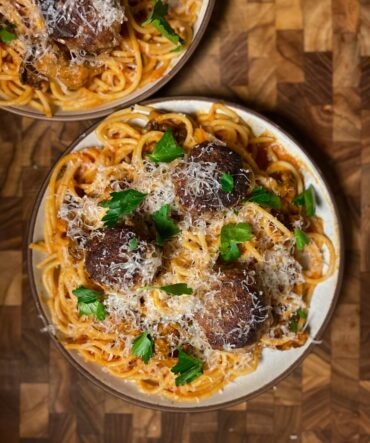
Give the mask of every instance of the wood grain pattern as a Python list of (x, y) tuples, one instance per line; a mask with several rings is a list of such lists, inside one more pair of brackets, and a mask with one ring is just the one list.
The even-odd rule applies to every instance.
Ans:
[(109, 395), (82, 378), (59, 354), (42, 331), (25, 274), (22, 245), (35, 196), (50, 167), (64, 150), (91, 122), (54, 123), (30, 120), (0, 110), (0, 139), (1, 151), (0, 174), (0, 442), (67, 443), (263, 443), (284, 442), (325, 443), (370, 442), (370, 122), (370, 0), (219, 0), (209, 28), (202, 43), (189, 63), (159, 95), (205, 95), (239, 101), (264, 113), (292, 133), (316, 159), (335, 190), (345, 223), (347, 261), (343, 288), (333, 320), (323, 339), (299, 368), (272, 390), (248, 402), (217, 412), (178, 415), (141, 409)]

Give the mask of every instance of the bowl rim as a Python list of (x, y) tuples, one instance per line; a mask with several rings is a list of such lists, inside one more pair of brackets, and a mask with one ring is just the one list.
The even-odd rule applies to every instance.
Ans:
[[(207, 103), (221, 103), (225, 105), (250, 114), (273, 126), (299, 148), (309, 159), (320, 176), (327, 191), (334, 210), (334, 215), (338, 224), (338, 245), (339, 253), (338, 276), (331, 304), (324, 321), (317, 333), (315, 338), (320, 339), (325, 331), (333, 315), (342, 286), (344, 270), (345, 252), (345, 245), (344, 232), (339, 209), (332, 189), (321, 169), (311, 155), (298, 141), (278, 125), (263, 115), (243, 105), (226, 100), (202, 96), (175, 96), (147, 100), (139, 104), (149, 106), (165, 102), (186, 101), (199, 101)], [(311, 352), (316, 343), (311, 343), (305, 350), (302, 355), (298, 358), (280, 375), (258, 389), (250, 393), (229, 401), (212, 405), (193, 407), (181, 407), (160, 405), (136, 399), (116, 390), (105, 384), (80, 365), (70, 354), (47, 327), (47, 331), (52, 342), (72, 366), (76, 369), (90, 381), (107, 392), (129, 403), (142, 407), (167, 412), (185, 413), (190, 412), (207, 412), (227, 408), (254, 398), (270, 389), (291, 374)], [(52, 173), (56, 165), (61, 158), (68, 154), (88, 135), (102, 122), (100, 121), (94, 123), (81, 134), (58, 158), (54, 163), (46, 177), (43, 181), (35, 199), (30, 220), (26, 231), (27, 251), (26, 259), (27, 263), (27, 272), (33, 298), (40, 317), (45, 327), (49, 325), (37, 291), (32, 264), (32, 251), (28, 246), (32, 241), (38, 212)]]
[(179, 73), (195, 52), (201, 41), (209, 24), (214, 9), (216, 4), (216, 0), (205, 0), (208, 2), (201, 22), (197, 33), (184, 53), (175, 65), (160, 79), (153, 84), (145, 91), (141, 92), (136, 96), (126, 101), (124, 100), (128, 97), (124, 97), (113, 106), (109, 106), (109, 101), (106, 109), (94, 110), (94, 108), (79, 111), (65, 111), (73, 113), (70, 115), (57, 115), (58, 111), (52, 116), (48, 117), (30, 107), (4, 106), (0, 106), (0, 109), (7, 111), (20, 116), (32, 118), (39, 120), (68, 122), (66, 121), (78, 121), (91, 120), (104, 117), (123, 108), (125, 108), (148, 99), (155, 94)]

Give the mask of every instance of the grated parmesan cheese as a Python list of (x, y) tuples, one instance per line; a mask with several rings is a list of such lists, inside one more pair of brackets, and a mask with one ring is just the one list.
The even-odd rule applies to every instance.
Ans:
[(94, 231), (104, 226), (101, 220), (105, 212), (104, 208), (98, 206), (97, 200), (86, 196), (81, 197), (66, 193), (63, 203), (58, 213), (59, 218), (63, 220), (67, 223), (67, 236), (76, 242), (79, 246), (84, 247), (89, 236)]
[(171, 174), (172, 169), (173, 171), (173, 165), (163, 163), (155, 164), (149, 161), (144, 160), (142, 169), (138, 173), (132, 184), (134, 188), (141, 192), (148, 194), (143, 203), (143, 211), (152, 213), (160, 209), (164, 205), (173, 203), (175, 199), (175, 192)]
[(289, 293), (296, 284), (304, 282), (301, 265), (296, 261), (289, 247), (285, 244), (278, 243), (264, 253), (264, 262), (259, 267), (259, 276), (263, 286), (271, 295), (275, 296), (278, 294)]

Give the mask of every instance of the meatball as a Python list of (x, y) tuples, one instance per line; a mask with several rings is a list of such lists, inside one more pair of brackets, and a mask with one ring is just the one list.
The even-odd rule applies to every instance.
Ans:
[(49, 37), (55, 41), (64, 44), (71, 50), (84, 51), (88, 53), (97, 53), (117, 46), (120, 40), (120, 31), (124, 18), (123, 8), (118, 0), (81, 0), (68, 4), (63, 0), (38, 0), (40, 7), (48, 28)]
[[(220, 145), (214, 142), (204, 142), (195, 146), (191, 151), (188, 157), (187, 161), (179, 164), (173, 176), (176, 195), (179, 205), (194, 214), (198, 214), (209, 211), (216, 211), (236, 205), (247, 192), (250, 182), (251, 171), (243, 169), (241, 156), (226, 146)], [(220, 180), (225, 173), (231, 175), (233, 179), (233, 189), (229, 192), (225, 192), (222, 188)]]
[(48, 81), (48, 77), (42, 73), (37, 70), (35, 66), (33, 57), (29, 57), (21, 63), (19, 70), (19, 74), (20, 80), (22, 84), (30, 85), (36, 89), (42, 89), (43, 84)]
[(267, 297), (258, 289), (252, 272), (245, 269), (237, 268), (230, 269), (226, 268), (223, 272), (220, 284), (206, 296), (204, 306), (196, 315), (196, 319), (203, 330), (212, 348), (220, 350), (241, 348), (255, 344), (266, 331), (269, 324), (269, 310)]
[(109, 228), (95, 231), (93, 236), (86, 242), (86, 253), (85, 262), (87, 273), (94, 282), (108, 289), (112, 289), (118, 291), (125, 291), (137, 285), (147, 285), (151, 283), (158, 269), (161, 265), (161, 254), (157, 247), (144, 239), (137, 234), (133, 228), (124, 226), (124, 227)]
[(56, 80), (71, 90), (76, 90), (84, 85), (95, 71), (94, 68), (89, 68), (83, 65), (70, 63), (65, 54), (56, 44), (49, 44), (46, 49), (38, 45), (34, 45), (30, 54), (20, 67), (20, 79), (23, 84), (27, 84), (37, 89), (41, 89), (45, 81), (52, 80)]

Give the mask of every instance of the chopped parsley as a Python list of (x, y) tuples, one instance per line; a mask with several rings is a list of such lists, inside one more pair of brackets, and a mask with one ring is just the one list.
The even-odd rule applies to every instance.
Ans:
[[(0, 40), (1, 42), (6, 44), (10, 44), (12, 41), (17, 39), (17, 35), (7, 29), (3, 26), (0, 26)], [(10, 27), (12, 28), (16, 27), (14, 25)]]
[(141, 290), (154, 289), (161, 290), (167, 293), (168, 294), (175, 296), (186, 295), (191, 295), (193, 292), (192, 288), (188, 287), (187, 284), (183, 283), (176, 283), (176, 284), (164, 286), (146, 286), (142, 288), (141, 289)]
[(176, 386), (184, 385), (191, 382), (200, 376), (203, 372), (203, 363), (199, 360), (192, 356), (187, 354), (180, 348), (178, 348), (178, 363), (170, 370), (175, 374), (179, 374), (175, 380)]
[(154, 353), (154, 346), (153, 341), (148, 332), (144, 332), (136, 338), (133, 342), (132, 349), (132, 354), (139, 357), (143, 360), (146, 365)]
[(228, 193), (232, 192), (234, 188), (234, 179), (232, 175), (228, 173), (223, 173), (220, 179), (221, 188), (223, 192)]
[(228, 224), (223, 226), (221, 232), (220, 253), (221, 257), (225, 262), (229, 262), (235, 260), (239, 258), (241, 254), (239, 249), (238, 244), (251, 240), (252, 236), (251, 227), (248, 223), (239, 223), (237, 224)]
[(310, 217), (314, 216), (316, 212), (316, 203), (314, 187), (311, 184), (309, 187), (296, 197), (293, 201), (294, 204), (300, 206), (304, 206), (305, 208), (306, 214), (309, 218)]
[(151, 23), (162, 35), (173, 43), (181, 47), (184, 42), (180, 36), (174, 31), (169, 23), (166, 18), (166, 16), (168, 13), (169, 6), (161, 0), (153, 0), (153, 9), (146, 21), (142, 23), (142, 26), (145, 26)]
[(174, 221), (170, 218), (171, 208), (170, 204), (166, 204), (157, 211), (152, 214), (152, 218), (156, 228), (157, 233), (156, 237), (156, 241), (158, 245), (163, 246), (166, 240), (168, 240), (179, 233), (180, 230)]
[(296, 228), (294, 231), (294, 232), (296, 243), (297, 250), (301, 251), (304, 249), (305, 245), (309, 244), (310, 240), (308, 236), (301, 230)]
[(193, 292), (192, 288), (190, 288), (184, 283), (178, 283), (176, 284), (164, 286), (157, 288), (171, 295), (177, 296), (184, 295), (191, 295)]
[(297, 308), (299, 309), (295, 312), (299, 315), (299, 317), (305, 320), (307, 319), (307, 311), (306, 311), (301, 308)]
[(136, 251), (138, 248), (138, 239), (135, 237), (133, 238), (129, 241), (128, 247), (129, 245), (129, 250), (132, 251)]
[(144, 199), (147, 195), (145, 194), (133, 189), (129, 189), (124, 191), (118, 192), (114, 192), (110, 194), (111, 199), (100, 203), (100, 207), (109, 208), (102, 220), (107, 227), (112, 227), (116, 225), (121, 218), (127, 215), (131, 215)]
[(78, 300), (77, 302), (79, 313), (79, 315), (95, 316), (99, 320), (104, 320), (106, 316), (105, 308), (102, 302), (103, 294), (97, 291), (86, 288), (83, 286), (81, 286), (72, 291), (72, 294), (76, 296)]
[(292, 320), (289, 324), (289, 330), (292, 332), (297, 333), (298, 331), (298, 321), (296, 320)]
[(279, 197), (274, 193), (268, 190), (261, 186), (256, 186), (253, 190), (251, 195), (244, 200), (245, 201), (253, 202), (258, 204), (263, 207), (271, 208), (276, 209), (281, 209), (281, 201)]
[(169, 127), (165, 132), (161, 139), (156, 143), (154, 151), (147, 156), (155, 163), (167, 163), (171, 162), (176, 159), (185, 155), (184, 149), (178, 145), (173, 135), (172, 131)]
[(293, 318), (290, 322), (289, 324), (289, 328), (291, 332), (297, 333), (299, 328), (299, 323), (300, 319), (305, 320), (307, 319), (307, 312), (301, 308), (298, 308), (296, 312), (293, 314)]

